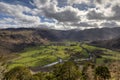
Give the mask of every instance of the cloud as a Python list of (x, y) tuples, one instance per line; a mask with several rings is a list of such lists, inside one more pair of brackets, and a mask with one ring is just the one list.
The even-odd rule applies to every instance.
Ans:
[(74, 23), (70, 25), (72, 26), (83, 27), (91, 27), (92, 25), (86, 22), (82, 22), (78, 23)]
[(93, 19), (97, 20), (98, 19), (99, 20), (104, 19), (104, 15), (101, 13), (94, 10), (90, 11), (89, 11), (87, 15), (88, 19)]
[(79, 21), (80, 20), (80, 16), (78, 15), (79, 11), (78, 9), (74, 8), (71, 6), (67, 6), (62, 8), (58, 7), (58, 3), (60, 3), (56, 1), (58, 0), (44, 0), (46, 1), (39, 0), (35, 0), (34, 2), (37, 8), (35, 14), (39, 16), (42, 15), (43, 15), (49, 18), (58, 20), (60, 22), (69, 22), (74, 21), (72, 22)]
[(94, 0), (96, 3), (101, 4), (103, 3), (103, 0)]
[(116, 27), (120, 27), (120, 25), (119, 25), (115, 22), (103, 22), (103, 24), (102, 22), (100, 26), (105, 27), (112, 28)]
[(36, 8), (41, 8), (46, 6), (47, 4), (48, 6), (51, 0), (33, 0), (34, 2), (34, 6), (38, 7)]
[[(39, 23), (40, 22), (40, 18), (37, 16), (26, 15), (31, 11), (31, 9), (25, 6), (17, 5), (11, 5), (6, 3), (0, 2), (0, 12), (6, 14), (4, 15), (8, 15), (10, 17), (14, 17), (10, 19), (8, 18), (10, 21), (8, 21), (13, 23), (11, 24), (17, 24), (17, 23), (21, 24), (25, 24), (34, 23), (32, 24), (36, 23)], [(6, 20), (6, 19), (5, 17), (2, 21)], [(7, 20), (6, 22), (8, 23)]]
[[(106, 9), (99, 11), (101, 10), (95, 10), (97, 9), (91, 10), (89, 11), (87, 15), (88, 19), (92, 20), (90, 19), (99, 20), (115, 20), (120, 21), (120, 6), (119, 5), (115, 5), (113, 6), (109, 9), (104, 10)], [(108, 15), (107, 16), (107, 14), (108, 14)]]
[(67, 0), (67, 3), (71, 5), (75, 4), (79, 4), (83, 2), (85, 3), (89, 3), (93, 0)]
[[(80, 28), (78, 29), (92, 28), (101, 27), (99, 28), (106, 27), (110, 27), (115, 26), (119, 27), (120, 19), (120, 1), (118, 0), (34, 0), (26, 1), (28, 2), (22, 0), (17, 1), (13, 1), (13, 3), (8, 3), (2, 2), (5, 0), (2, 0), (1, 2), (0, 0), (0, 26), (9, 27), (11, 26), (16, 27), (37, 27), (57, 29), (69, 29)], [(3, 15), (1, 15), (1, 14), (5, 14)], [(25, 4), (23, 3), (25, 2)], [(6, 16), (8, 17), (5, 17)]]
[(118, 5), (116, 5), (112, 7), (112, 10), (114, 13), (115, 14), (107, 19), (114, 20), (120, 20), (120, 6)]
[(46, 17), (53, 18), (59, 21), (60, 22), (75, 22), (80, 21), (80, 17), (78, 13), (80, 12), (78, 10), (71, 7), (66, 7), (60, 11), (52, 12), (48, 10), (45, 10), (44, 12)]

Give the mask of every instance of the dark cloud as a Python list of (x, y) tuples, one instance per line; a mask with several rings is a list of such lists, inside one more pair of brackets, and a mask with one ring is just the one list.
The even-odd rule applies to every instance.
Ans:
[(96, 0), (94, 1), (100, 4), (102, 4), (102, 0)]
[(87, 15), (88, 19), (94, 19), (97, 20), (95, 19), (100, 20), (104, 19), (104, 15), (101, 13), (97, 12), (94, 10), (90, 11), (89, 12)]
[(67, 0), (57, 0), (58, 2), (58, 6), (61, 7), (65, 7), (67, 4)]
[(95, 8), (95, 5), (93, 4), (88, 4), (83, 2), (78, 4), (73, 4), (73, 5), (74, 8), (78, 8), (80, 10), (87, 10), (91, 8)]
[(107, 19), (114, 20), (120, 20), (120, 6), (118, 5), (116, 5), (112, 7), (112, 10), (114, 13), (115, 14)]
[(112, 7), (112, 12), (110, 12), (114, 14), (112, 15), (105, 16), (104, 13), (100, 12), (96, 12), (98, 11), (96, 10), (89, 11), (87, 15), (88, 19), (92, 20), (90, 19), (99, 20), (118, 20), (119, 22), (120, 18), (120, 6), (118, 5), (116, 5)]
[(59, 21), (60, 22), (76, 22), (80, 21), (80, 16), (79, 16), (77, 11), (73, 10), (73, 8), (66, 8), (68, 9), (64, 9), (63, 11), (56, 12), (52, 12), (48, 10), (45, 10), (44, 12), (46, 17), (53, 18)]
[(93, 25), (86, 23), (88, 22), (81, 22), (79, 23), (75, 23), (71, 24), (71, 26), (84, 27), (91, 27)]
[(116, 22), (108, 22), (110, 21), (102, 23), (101, 24), (100, 26), (112, 28), (116, 27), (120, 27)]

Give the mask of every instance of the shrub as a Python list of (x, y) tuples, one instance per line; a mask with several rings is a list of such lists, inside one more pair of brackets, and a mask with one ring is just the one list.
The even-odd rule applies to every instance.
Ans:
[(108, 68), (104, 66), (98, 66), (95, 70), (95, 74), (96, 78), (105, 80), (110, 78), (111, 76)]
[[(16, 67), (12, 69), (6, 73), (5, 74), (4, 79), (2, 80), (33, 80), (33, 77), (29, 69), (25, 67)], [(35, 80), (35, 79), (34, 78), (34, 80)]]

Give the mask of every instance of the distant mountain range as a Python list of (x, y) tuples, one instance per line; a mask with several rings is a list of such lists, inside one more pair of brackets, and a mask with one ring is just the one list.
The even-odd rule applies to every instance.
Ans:
[(31, 46), (41, 44), (45, 44), (50, 41), (93, 41), (104, 40), (108, 40), (116, 38), (120, 36), (120, 28), (105, 28), (97, 29), (99, 28), (94, 29), (80, 30), (56, 30), (48, 29), (32, 28), (11, 28), (7, 29), (0, 29), (0, 53), (3, 53), (5, 51), (10, 52), (14, 52), (19, 51), (23, 49), (27, 46)]

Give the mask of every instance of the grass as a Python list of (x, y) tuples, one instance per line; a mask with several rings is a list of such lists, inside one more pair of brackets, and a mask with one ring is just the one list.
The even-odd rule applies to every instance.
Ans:
[[(25, 48), (23, 52), (18, 54), (19, 56), (17, 58), (13, 59), (10, 65), (9, 66), (10, 69), (17, 66), (29, 66), (34, 67), (39, 66), (43, 66), (50, 63), (57, 61), (58, 61), (58, 57), (63, 58), (61, 59), (66, 60), (70, 58), (70, 54), (75, 54), (77, 52), (83, 56), (83, 58), (87, 58), (89, 56), (88, 53), (79, 46), (81, 44), (77, 43), (73, 42), (75, 43), (68, 43), (70, 44), (66, 46), (67, 45), (45, 45), (33, 47)], [(100, 48), (92, 46), (85, 44), (83, 44), (83, 47), (86, 48), (90, 51), (98, 50), (102, 50), (104, 51), (103, 53), (105, 54), (101, 54), (102, 58), (97, 58), (97, 64), (103, 64), (101, 63), (105, 62), (106, 59), (111, 60), (120, 60), (119, 58), (120, 56), (119, 52), (114, 51), (103, 48)], [(72, 46), (70, 45), (72, 44)]]
[(19, 57), (16, 58), (12, 60), (12, 64), (8, 67), (12, 68), (19, 65), (22, 66), (33, 66), (31, 67), (38, 66), (43, 66), (50, 63), (54, 62), (58, 60), (57, 57), (59, 57), (63, 59), (67, 59), (69, 56), (69, 54), (65, 54), (64, 49), (66, 48), (63, 46), (38, 46), (36, 47), (27, 48), (21, 53), (19, 53)]
[(103, 50), (103, 53), (99, 56), (101, 56), (101, 58), (97, 58), (96, 61), (96, 62), (98, 65), (110, 63), (112, 62), (110, 61), (114, 62), (115, 61), (119, 61), (120, 59), (120, 52), (115, 51), (103, 48), (101, 48), (97, 47), (84, 44), (84, 47), (91, 51), (91, 52), (95, 50)]

